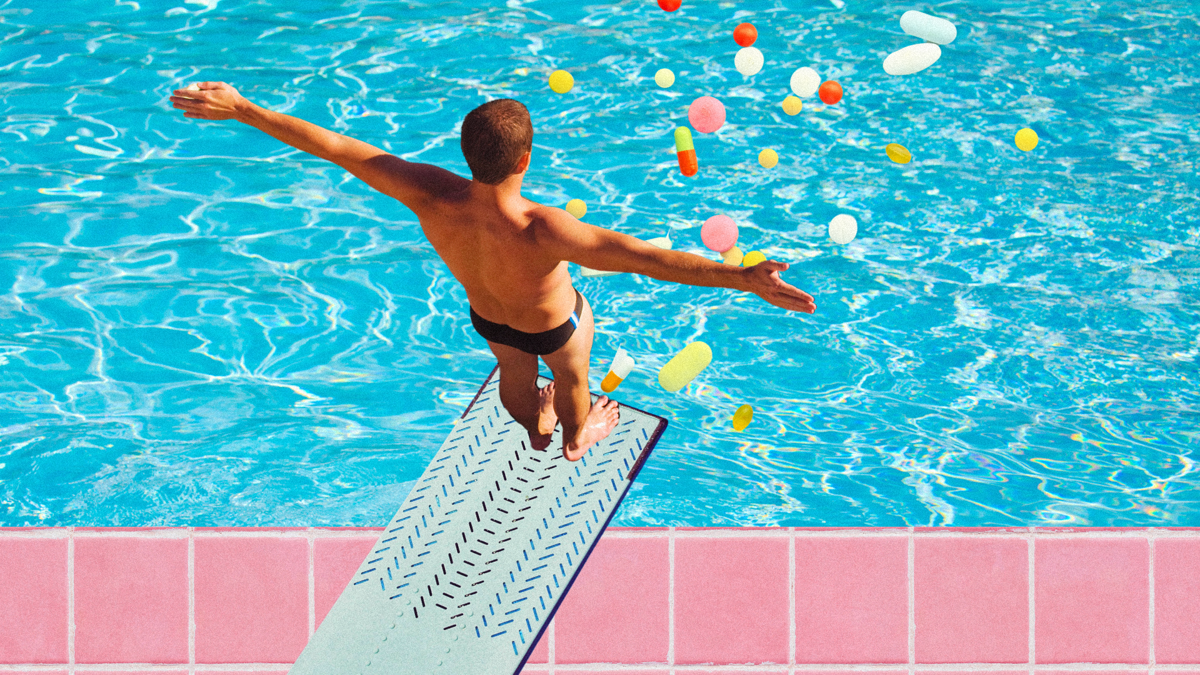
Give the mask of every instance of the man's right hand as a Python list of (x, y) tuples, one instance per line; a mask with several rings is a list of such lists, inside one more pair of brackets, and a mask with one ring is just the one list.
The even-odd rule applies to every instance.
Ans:
[(788, 310), (814, 313), (816, 307), (812, 296), (785, 282), (780, 278), (779, 272), (789, 269), (789, 264), (771, 260), (766, 260), (744, 270), (744, 290), (755, 293), (771, 304)]
[(241, 111), (249, 102), (230, 85), (223, 82), (198, 82), (199, 91), (186, 89), (175, 90), (170, 98), (174, 108), (185, 110), (184, 117), (215, 121), (219, 120), (236, 119)]

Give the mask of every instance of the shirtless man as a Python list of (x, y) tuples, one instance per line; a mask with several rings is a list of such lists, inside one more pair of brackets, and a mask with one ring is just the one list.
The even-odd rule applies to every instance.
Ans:
[[(462, 150), (473, 177), (469, 180), (437, 166), (405, 161), (371, 145), (253, 104), (224, 82), (202, 82), (197, 90), (176, 90), (169, 100), (185, 117), (206, 120), (240, 120), (293, 147), (339, 165), (381, 193), (393, 197), (415, 213), (428, 240), (467, 292), (472, 323), (496, 356), (500, 370), (500, 395), (504, 407), (527, 430), (533, 448), (544, 451), (558, 422), (563, 423), (563, 456), (572, 462), (581, 458), (588, 448), (611, 433), (619, 418), (616, 402), (602, 396), (591, 405), (588, 380), (594, 325), (590, 304), (572, 287), (567, 261), (599, 270), (633, 273), (672, 282), (753, 292), (772, 304), (792, 311), (815, 312), (813, 297), (782, 281), (777, 273), (790, 265), (768, 260), (750, 268), (733, 267), (684, 252), (661, 249), (636, 238), (580, 222), (562, 209), (538, 204), (521, 196), (522, 182), (530, 163), (533, 131), (527, 108), (513, 99), (496, 99), (474, 109), (462, 123)], [(553, 373), (554, 381), (539, 391), (536, 386), (539, 355)]]

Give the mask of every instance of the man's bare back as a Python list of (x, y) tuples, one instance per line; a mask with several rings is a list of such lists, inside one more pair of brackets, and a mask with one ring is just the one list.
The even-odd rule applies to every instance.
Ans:
[[(564, 329), (570, 338), (553, 350), (533, 352), (487, 340), (500, 365), (501, 400), (517, 422), (527, 429), (532, 447), (544, 450), (557, 422), (563, 425), (563, 455), (573, 462), (612, 431), (618, 420), (617, 404), (603, 397), (591, 404), (588, 377), (594, 325), (590, 304), (573, 289), (566, 265), (569, 261), (594, 269), (641, 274), (661, 280), (700, 286), (725, 287), (754, 293), (774, 305), (794, 311), (815, 312), (812, 297), (778, 278), (788, 264), (769, 260), (750, 268), (735, 268), (688, 253), (662, 249), (626, 235), (582, 223), (561, 209), (540, 205), (521, 196), (521, 187), (532, 153), (527, 150), (509, 174), (498, 183), (469, 180), (434, 165), (407, 162), (366, 143), (252, 104), (226, 83), (203, 82), (196, 91), (176, 90), (170, 100), (175, 108), (185, 110), (185, 117), (209, 120), (236, 119), (257, 128), (291, 146), (341, 166), (377, 190), (400, 201), (417, 215), (425, 235), (465, 290), (472, 310), (486, 322), (536, 338)], [(556, 376), (553, 384), (537, 390), (538, 354)]]

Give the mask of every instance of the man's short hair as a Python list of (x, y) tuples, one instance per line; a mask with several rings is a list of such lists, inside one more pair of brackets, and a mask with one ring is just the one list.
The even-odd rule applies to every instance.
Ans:
[(531, 151), (533, 131), (530, 115), (524, 105), (514, 99), (496, 99), (479, 106), (470, 112), (463, 121), (461, 129), (461, 148), (474, 180), (491, 185), (498, 184), (514, 173), (518, 162), (525, 153)]

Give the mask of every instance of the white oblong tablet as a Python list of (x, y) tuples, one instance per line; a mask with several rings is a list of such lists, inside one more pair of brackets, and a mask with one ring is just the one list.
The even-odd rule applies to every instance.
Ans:
[(957, 31), (955, 25), (949, 21), (913, 10), (904, 13), (900, 19), (900, 26), (904, 32), (924, 40), (942, 45), (951, 43), (956, 37)]
[(902, 48), (887, 56), (882, 64), (886, 74), (899, 76), (912, 74), (925, 69), (937, 61), (941, 55), (940, 47), (933, 43), (921, 43)]
[(817, 91), (821, 83), (820, 75), (813, 69), (809, 67), (801, 67), (792, 74), (790, 81), (790, 87), (794, 94), (802, 98), (813, 96)]
[(829, 236), (836, 244), (846, 244), (853, 240), (857, 233), (857, 222), (855, 218), (847, 214), (839, 214), (832, 219), (829, 225)]

